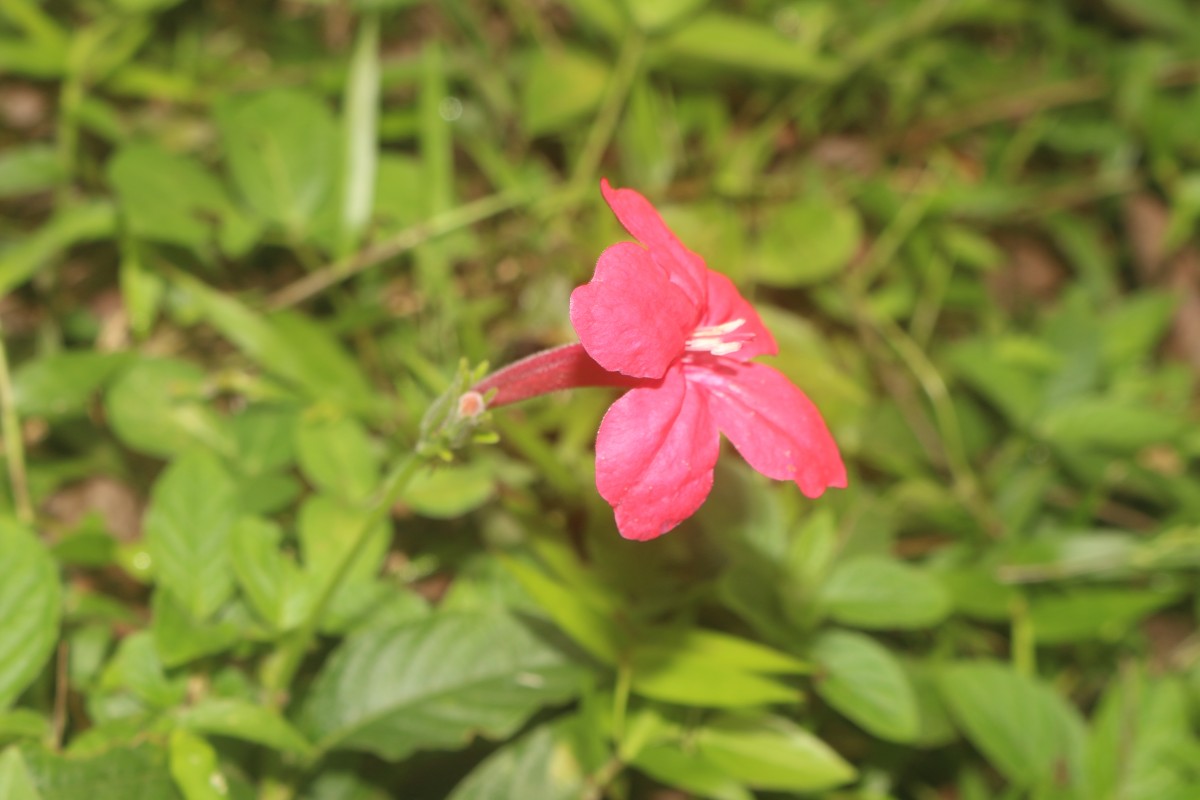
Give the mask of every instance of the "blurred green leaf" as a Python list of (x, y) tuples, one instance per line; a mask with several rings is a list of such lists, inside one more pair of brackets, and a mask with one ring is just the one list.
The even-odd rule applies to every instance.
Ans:
[(62, 595), (57, 568), (47, 550), (31, 531), (11, 520), (0, 517), (0, 550), (4, 559), (4, 580), (0, 581), (0, 710), (6, 710), (40, 672), (54, 649), (58, 636), (62, 604)]
[(1178, 597), (1177, 592), (1132, 589), (1079, 587), (1067, 589), (1060, 593), (1035, 595), (1030, 602), (1030, 616), (1038, 643), (1057, 644), (1097, 640), (1115, 641), (1127, 634), (1138, 622), (1151, 613), (1175, 601)]
[(663, 0), (653, 3), (645, 3), (634, 0), (625, 0), (624, 4), (627, 12), (641, 31), (648, 33), (655, 33), (672, 26), (692, 15), (699, 9), (707, 4), (708, 0)]
[(94, 800), (128, 800), (135, 797), (139, 800), (180, 800), (171, 778), (165, 750), (155, 745), (142, 743), (134, 746), (117, 746), (99, 754), (79, 755), (63, 755), (32, 748), (22, 751), (42, 800), (79, 800), (84, 797)]
[(400, 500), (417, 513), (427, 517), (449, 519), (461, 516), (480, 507), (489, 501), (495, 493), (495, 480), (491, 467), (485, 462), (476, 460), (463, 465), (435, 465), (416, 474), (405, 488)]
[(753, 788), (804, 792), (819, 791), (843, 785), (855, 779), (856, 771), (831, 748), (808, 731), (781, 717), (773, 716), (722, 716), (709, 721), (694, 732), (695, 749), (700, 755), (735, 779)]
[(233, 583), (230, 565), (230, 531), (237, 516), (234, 482), (227, 471), (214, 456), (199, 450), (186, 453), (168, 467), (155, 484), (145, 522), (147, 544), (152, 555), (156, 579), (161, 590), (169, 591), (177, 597), (191, 616), (198, 621), (208, 620), (233, 593)]
[(833, 707), (872, 734), (889, 741), (912, 742), (919, 730), (918, 707), (913, 689), (901, 665), (886, 647), (867, 636), (846, 631), (827, 631), (819, 636), (812, 647), (811, 656), (821, 669), (814, 682), (814, 690)]
[(531, 137), (556, 132), (599, 107), (609, 76), (609, 67), (587, 51), (572, 49), (556, 52), (539, 51), (530, 56), (525, 66), (525, 78), (521, 98), (521, 121), (524, 129)]
[(306, 755), (312, 747), (305, 738), (279, 714), (271, 709), (242, 700), (223, 698), (208, 698), (185, 708), (176, 717), (178, 723), (191, 731), (206, 734), (224, 736), (262, 745), (287, 753)]
[(205, 402), (207, 393), (207, 376), (199, 366), (181, 360), (148, 358), (136, 361), (113, 381), (105, 395), (105, 406), (110, 424), (117, 435), (132, 448), (153, 455), (168, 457), (202, 444), (220, 452), (229, 450), (230, 444), (224, 420)]
[(662, 42), (663, 55), (668, 59), (686, 59), (710, 64), (714, 67), (738, 69), (781, 77), (822, 81), (831, 79), (837, 72), (834, 63), (784, 36), (777, 30), (758, 21), (726, 13), (709, 12), (696, 17), (677, 29)]
[(294, 89), (276, 89), (261, 93), (227, 98), (217, 109), (217, 119), (234, 184), (252, 208), (268, 220), (281, 226), (297, 238), (308, 232), (320, 208), (328, 202), (335, 185), (336, 160), (330, 155), (337, 152), (338, 131), (332, 113), (322, 102), (307, 92)]
[(206, 740), (182, 729), (177, 729), (171, 732), (169, 739), (169, 764), (171, 774), (186, 800), (220, 800), (228, 794), (227, 782), (218, 765), (217, 752)]
[(791, 287), (817, 283), (839, 274), (859, 248), (862, 235), (861, 222), (853, 207), (828, 199), (799, 201), (779, 208), (766, 219), (755, 255), (754, 277), (766, 284)]
[(56, 417), (85, 414), (92, 397), (108, 382), (113, 375), (131, 360), (128, 353), (104, 353), (80, 350), (60, 352), (27, 362), (18, 369), (13, 377), (14, 401), (19, 412), (24, 416)]
[(0, 295), (5, 295), (51, 264), (72, 247), (80, 243), (112, 237), (116, 230), (117, 217), (113, 205), (103, 201), (95, 201), (86, 204), (63, 207), (44, 225), (15, 244), (0, 249)]
[(1074, 774), (1079, 765), (1082, 727), (1075, 711), (1049, 687), (1002, 664), (983, 661), (950, 664), (942, 670), (939, 685), (954, 720), (967, 737), (1007, 779), (1017, 786), (1033, 787)]
[(41, 796), (34, 784), (20, 751), (15, 747), (9, 747), (0, 752), (0, 796), (10, 800), (41, 800)]
[(875, 629), (901, 628), (908, 629), (929, 627), (943, 620), (951, 610), (950, 598), (935, 575), (885, 557), (865, 556), (843, 563), (836, 567), (820, 590), (819, 601), (831, 618), (846, 625)]
[(53, 148), (45, 145), (36, 144), (10, 149), (0, 156), (0, 198), (16, 197), (53, 188), (62, 181), (63, 173), (61, 162)]
[(681, 789), (696, 796), (713, 800), (754, 800), (751, 792), (740, 782), (690, 748), (683, 747), (676, 743), (647, 746), (639, 750), (630, 763), (656, 780), (669, 786)]
[(231, 534), (231, 564), (242, 591), (254, 611), (276, 630), (281, 631), (293, 628), (300, 624), (316, 597), (316, 581), (309, 580), (293, 558), (281, 551), (283, 533), (277, 524), (254, 517), (243, 517), (233, 527)]
[(537, 798), (541, 800), (574, 800), (586, 794), (589, 778), (575, 752), (571, 728), (572, 717), (552, 723), (542, 725), (521, 737), (502, 746), (490, 755), (464, 778), (449, 796), (448, 800), (491, 800), (495, 798)]
[(341, 187), (341, 248), (345, 253), (354, 247), (370, 219), (375, 191), (374, 185), (378, 152), (378, 116), (380, 100), (379, 15), (366, 13), (360, 20), (343, 99), (343, 120), (344, 164)]
[(1187, 428), (1186, 421), (1169, 413), (1121, 399), (1109, 398), (1083, 398), (1050, 410), (1039, 422), (1039, 428), (1045, 438), (1059, 446), (1092, 448), (1130, 454), (1152, 444), (1172, 441)]
[(302, 711), (303, 726), (316, 741), (318, 748), (364, 750), (395, 761), (416, 750), (462, 747), (477, 733), (494, 739), (509, 735), (541, 706), (566, 701), (578, 692), (580, 671), (513, 618), (498, 614), (442, 614), (390, 629), (370, 630), (346, 640), (318, 677)]
[(379, 464), (378, 457), (364, 427), (352, 418), (340, 417), (335, 419), (321, 419), (303, 420), (296, 428), (296, 453), (301, 471), (317, 487), (353, 505), (364, 502), (376, 488), (379, 478)]

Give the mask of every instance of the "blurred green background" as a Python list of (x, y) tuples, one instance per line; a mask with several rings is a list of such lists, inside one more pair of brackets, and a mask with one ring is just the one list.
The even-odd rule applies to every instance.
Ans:
[[(0, 515), (0, 795), (4, 800), (490, 798), (954, 800), (1189, 800), (1200, 796), (1200, 432), (1196, 389), (1200, 363), (1200, 7), (1194, 0), (798, 0), (570, 0), (279, 0), (5, 0), (0, 6), (0, 401), (4, 454)], [(494, 412), (499, 444), (469, 448), (436, 469), (409, 460), (423, 412), (449, 386), (461, 359), (498, 365), (573, 338), (566, 301), (605, 247), (625, 237), (598, 195), (601, 176), (649, 196), (684, 242), (751, 297), (782, 345), (776, 364), (819, 404), (850, 464), (851, 487), (811, 502), (724, 453), (711, 500), (681, 528), (646, 545), (622, 541), (593, 485), (592, 440), (612, 392), (582, 389)]]

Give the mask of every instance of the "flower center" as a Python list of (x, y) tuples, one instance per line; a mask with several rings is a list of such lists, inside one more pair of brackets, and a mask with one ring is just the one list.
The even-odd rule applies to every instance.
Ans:
[(707, 353), (717, 356), (729, 355), (740, 350), (743, 344), (755, 338), (755, 334), (751, 332), (736, 332), (747, 322), (742, 317), (722, 324), (696, 328), (685, 343), (685, 351), (693, 353)]

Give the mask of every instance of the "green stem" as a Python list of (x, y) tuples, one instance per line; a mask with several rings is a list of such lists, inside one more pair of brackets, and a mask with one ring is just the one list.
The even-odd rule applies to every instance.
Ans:
[(376, 497), (371, 503), (353, 542), (344, 552), (314, 605), (294, 635), (284, 642), (277, 653), (278, 661), (272, 666), (267, 684), (274, 692), (274, 703), (282, 706), (286, 698), (286, 690), (290, 687), (303, 660), (316, 638), (320, 624), (347, 575), (365, 547), (376, 524), (387, 515), (408, 483), (425, 461), (414, 454), (410, 454), (389, 473)]
[(25, 458), (20, 420), (17, 412), (8, 363), (2, 323), (0, 323), (0, 405), (3, 409), (0, 431), (2, 431), (7, 468), (12, 489), (14, 504), (18, 520), (26, 524), (32, 524), (34, 520), (33, 508), (29, 494)]

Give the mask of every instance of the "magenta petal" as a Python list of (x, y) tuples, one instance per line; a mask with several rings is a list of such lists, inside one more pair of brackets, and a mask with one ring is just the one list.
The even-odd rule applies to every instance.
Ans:
[(601, 188), (604, 198), (624, 228), (647, 248), (653, 257), (667, 272), (669, 280), (680, 288), (696, 307), (703, 307), (707, 290), (705, 275), (708, 271), (702, 258), (684, 246), (664, 222), (660, 214), (644, 196), (632, 189), (613, 189), (606, 179), (601, 179)]
[(828, 487), (844, 488), (847, 483), (846, 471), (837, 447), (818, 410), (803, 392), (773, 368), (758, 363), (742, 363), (726, 359), (718, 366), (695, 366), (686, 368), (689, 382), (703, 385), (707, 391), (710, 410), (720, 429), (755, 470), (774, 479), (793, 480), (807, 497), (817, 497)]
[(728, 277), (711, 270), (707, 270), (707, 304), (700, 326), (714, 326), (741, 319), (746, 322), (735, 332), (742, 335), (750, 334), (751, 338), (744, 342), (740, 350), (730, 354), (732, 358), (745, 362), (758, 355), (775, 355), (778, 351), (778, 344), (753, 307), (740, 293)]
[(692, 514), (704, 502), (712, 486), (713, 470), (719, 451), (719, 434), (702, 390), (688, 384), (680, 368), (669, 370), (659, 385), (632, 389), (610, 407), (598, 431), (596, 446), (596, 483), (600, 494), (614, 507), (618, 531), (627, 539), (646, 540), (662, 535)]
[(622, 242), (608, 248), (601, 254), (592, 281), (573, 290), (570, 301), (570, 319), (587, 353), (605, 369), (638, 378), (660, 379), (674, 360), (682, 356), (686, 339), (692, 329), (698, 312), (688, 300), (667, 278), (664, 272), (642, 247), (630, 242)]

